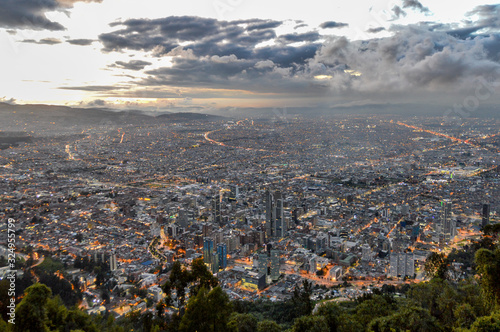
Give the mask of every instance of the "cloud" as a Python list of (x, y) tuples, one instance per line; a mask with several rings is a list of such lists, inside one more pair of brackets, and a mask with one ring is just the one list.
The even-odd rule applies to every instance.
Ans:
[(326, 29), (327, 28), (341, 28), (346, 27), (349, 25), (346, 23), (332, 21), (328, 21), (320, 24), (320, 28)]
[(370, 28), (366, 30), (366, 32), (371, 33), (377, 33), (385, 30), (385, 28), (383, 27), (377, 27), (375, 28)]
[(197, 56), (210, 55), (216, 54), (221, 56), (234, 54), (240, 57), (249, 56), (251, 47), (263, 42), (277, 38), (274, 28), (279, 26), (283, 23), (279, 21), (252, 19), (227, 22), (214, 19), (189, 16), (172, 16), (167, 18), (153, 19), (134, 19), (112, 23), (111, 27), (121, 27), (118, 30), (100, 35), (99, 39), (104, 46), (103, 51), (108, 52), (128, 50), (140, 50), (149, 52), (154, 50), (155, 56), (164, 56), (182, 44), (185, 49), (192, 49)]
[(94, 92), (100, 92), (111, 91), (116, 90), (125, 89), (128, 87), (116, 86), (102, 86), (97, 85), (93, 86), (66, 86), (58, 87), (58, 89), (67, 90), (87, 91)]
[[(20, 29), (60, 31), (66, 29), (60, 23), (49, 20), (46, 16), (46, 12), (59, 11), (65, 11), (73, 6), (73, 4), (79, 0), (0, 0), (0, 28)], [(85, 2), (95, 2), (86, 0)], [(96, 2), (100, 2), (103, 0), (99, 0)]]
[(493, 5), (481, 5), (476, 7), (466, 15), (471, 16), (477, 15), (479, 18), (475, 23), (476, 26), (483, 28), (493, 28), (495, 29), (500, 27), (500, 4)]
[(15, 98), (8, 98), (4, 96), (0, 98), (0, 103), (4, 103), (12, 105), (18, 104), (17, 103)]
[(70, 39), (66, 41), (66, 42), (72, 45), (85, 46), (91, 45), (94, 41), (95, 40), (87, 39)]
[(317, 41), (321, 37), (319, 33), (317, 32), (305, 32), (307, 33), (303, 33), (299, 34), (297, 33), (281, 35), (280, 39), (287, 42), (312, 42)]
[(30, 43), (46, 45), (53, 45), (62, 43), (62, 41), (56, 38), (43, 38), (45, 39), (41, 39), (38, 41), (32, 39), (28, 39), (21, 41), (24, 43)]
[(394, 12), (394, 18), (392, 19), (400, 18), (402, 16), (406, 16), (406, 13), (400, 6), (396, 5), (392, 8), (393, 14)]
[[(451, 36), (444, 31), (434, 31), (418, 26), (409, 26), (400, 28), (394, 36), (366, 41), (350, 41), (344, 38), (333, 38), (320, 49), (311, 64), (316, 66), (321, 65), (329, 69), (333, 78), (330, 82), (333, 89), (340, 91), (357, 91), (375, 93), (426, 91), (428, 92), (465, 90), (474, 88), (474, 80), (478, 77), (488, 77), (500, 71), (497, 54), (487, 50), (500, 48), (499, 39), (492, 36), (464, 40)], [(352, 72), (361, 74), (354, 76)]]
[(110, 67), (116, 67), (118, 68), (131, 70), (138, 71), (143, 69), (147, 66), (153, 64), (151, 63), (146, 61), (138, 60), (132, 60), (128, 62), (118, 61), (117, 61)]
[[(99, 40), (104, 44), (103, 52), (134, 50), (148, 52), (154, 56), (188, 56), (193, 59), (209, 56), (234, 56), (239, 59), (248, 60), (248, 67), (252, 68), (256, 62), (269, 59), (281, 67), (291, 67), (294, 63), (301, 64), (308, 58), (313, 57), (320, 44), (313, 43), (321, 37), (317, 32), (296, 33), (277, 36), (275, 30), (270, 27), (280, 26), (283, 22), (268, 20), (257, 20), (221, 21), (205, 18), (184, 16), (180, 17), (173, 16), (165, 18), (151, 20), (147, 19), (137, 19), (111, 23), (113, 27), (118, 27), (116, 31), (100, 35)], [(257, 47), (264, 42), (278, 41), (282, 42), (269, 46)], [(282, 44), (302, 42), (306, 45), (293, 47)]]
[[(500, 34), (477, 35), (479, 28), (476, 21), (459, 25), (424, 22), (409, 26), (393, 25), (388, 32), (393, 36), (352, 41), (344, 37), (325, 37), (314, 31), (278, 35), (273, 26), (279, 26), (279, 21), (242, 20), (238, 21), (220, 21), (212, 19), (185, 17), (169, 17), (155, 20), (130, 20), (112, 23), (115, 30), (98, 37), (104, 46), (103, 51), (143, 51), (145, 56), (169, 56), (169, 66), (147, 69), (148, 62), (116, 62), (112, 67), (142, 71), (144, 78), (133, 79), (126, 87), (64, 87), (100, 92), (100, 96), (167, 98), (268, 98), (302, 100), (311, 104), (328, 101), (369, 100), (368, 108), (387, 104), (388, 99), (395, 104), (416, 105), (423, 100), (429, 103), (431, 97), (442, 103), (475, 90), (478, 78), (494, 79), (500, 72)], [(482, 21), (492, 12), (491, 8), (475, 15)], [(383, 26), (367, 30), (371, 33), (383, 31)], [(190, 20), (195, 24), (191, 27), (187, 26)], [(185, 91), (177, 94), (178, 89)], [(198, 33), (201, 37), (193, 38)]]
[(99, 99), (95, 99), (97, 100), (93, 100), (87, 103), (86, 105), (90, 107), (102, 107), (107, 105), (107, 102), (105, 100)]
[(419, 10), (419, 11), (424, 13), (429, 12), (429, 10), (428, 8), (423, 6), (418, 0), (404, 0), (402, 6), (404, 8), (409, 8)]

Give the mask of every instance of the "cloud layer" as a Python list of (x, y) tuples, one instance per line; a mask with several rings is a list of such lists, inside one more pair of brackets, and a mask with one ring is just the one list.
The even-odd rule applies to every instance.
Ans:
[(4, 28), (57, 31), (58, 30), (65, 30), (64, 26), (57, 22), (53, 22), (46, 17), (46, 12), (59, 11), (65, 11), (73, 6), (74, 2), (102, 2), (102, 0), (0, 0), (0, 27)]

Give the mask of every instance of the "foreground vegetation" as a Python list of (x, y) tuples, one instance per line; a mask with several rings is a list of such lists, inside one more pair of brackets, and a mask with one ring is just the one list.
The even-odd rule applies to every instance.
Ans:
[[(154, 308), (155, 314), (134, 312), (116, 320), (108, 311), (103, 315), (91, 316), (68, 304), (75, 303), (75, 298), (59, 290), (57, 295), (46, 285), (37, 283), (27, 288), (16, 309), (16, 325), (8, 324), (6, 313), (2, 312), (0, 331), (146, 331), (217, 331), (260, 332), (291, 331), (295, 332), (338, 331), (500, 331), (500, 247), (498, 243), (499, 225), (485, 227), (482, 240), (460, 251), (454, 251), (450, 255), (432, 254), (425, 267), (431, 281), (411, 285), (405, 284), (399, 287), (386, 285), (373, 293), (349, 302), (326, 301), (316, 306), (310, 298), (312, 285), (306, 281), (294, 291), (292, 298), (286, 302), (256, 301), (231, 301), (201, 260), (195, 260), (189, 269), (183, 269), (179, 263), (174, 264), (168, 281), (162, 286), (168, 296)], [(459, 279), (451, 267), (452, 262), (459, 262), (464, 266), (471, 268), (471, 277)], [(5, 303), (4, 289), (0, 283), (2, 307)], [(173, 306), (175, 301), (178, 309), (172, 314), (166, 314)], [(69, 300), (62, 302), (61, 295)]]

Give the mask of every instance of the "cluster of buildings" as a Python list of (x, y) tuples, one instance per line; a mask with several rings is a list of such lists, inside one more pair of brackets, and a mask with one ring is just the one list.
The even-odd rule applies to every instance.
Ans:
[[(188, 266), (193, 259), (202, 258), (232, 298), (257, 298), (286, 299), (303, 278), (328, 287), (348, 282), (357, 286), (376, 287), (385, 282), (399, 282), (405, 277), (423, 279), (422, 264), (431, 251), (448, 250), (461, 241), (479, 236), (480, 227), (497, 220), (500, 194), (496, 140), (490, 137), (496, 128), (489, 123), (471, 119), (468, 127), (461, 127), (471, 145), (402, 126), (383, 117), (347, 117), (342, 119), (289, 121), (284, 129), (274, 122), (259, 121), (236, 124), (225, 121), (129, 126), (120, 130), (92, 128), (82, 134), (51, 136), (17, 147), (0, 151), (0, 217), (16, 219), (19, 248), (29, 244), (34, 248), (60, 252), (59, 258), (70, 264), (82, 256), (105, 262), (121, 289), (131, 288), (127, 280), (139, 280), (156, 301), (163, 297), (158, 287), (167, 277), (158, 272), (178, 260)], [(456, 128), (440, 127), (448, 136), (457, 135)], [(423, 125), (442, 126), (434, 118)], [(118, 295), (111, 306), (124, 305)], [(93, 281), (91, 273), (80, 277)]]

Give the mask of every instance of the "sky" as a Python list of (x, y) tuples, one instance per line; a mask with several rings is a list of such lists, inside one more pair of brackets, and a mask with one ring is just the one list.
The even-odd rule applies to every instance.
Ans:
[(210, 112), (236, 108), (293, 108), (336, 110), (356, 110), (373, 107), (398, 107), (413, 112), (428, 108), (455, 114), (470, 114), (480, 108), (495, 108), (499, 101), (500, 71), (500, 5), (490, 1), (364, 0), (338, 1), (192, 0), (188, 1), (142, 0), (0, 0), (0, 56), (1, 62), (0, 101), (21, 104), (48, 104), (87, 107), (142, 109), (152, 111), (189, 111)]

